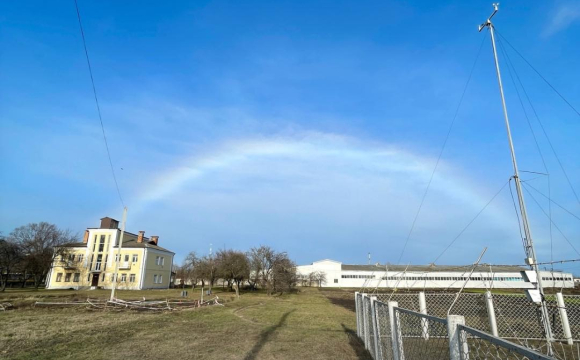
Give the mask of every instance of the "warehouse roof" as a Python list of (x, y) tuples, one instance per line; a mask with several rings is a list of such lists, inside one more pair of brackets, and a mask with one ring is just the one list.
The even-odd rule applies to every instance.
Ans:
[[(472, 270), (473, 265), (433, 265), (435, 264), (427, 265), (384, 265), (380, 264), (370, 265), (359, 265), (341, 264), (341, 270), (346, 271), (398, 271), (402, 272), (406, 270), (408, 272), (468, 272)], [(524, 271), (529, 269), (521, 266), (480, 264), (475, 267), (474, 271), (479, 272), (490, 272), (490, 265), (491, 267), (491, 271), (496, 272), (515, 272)]]

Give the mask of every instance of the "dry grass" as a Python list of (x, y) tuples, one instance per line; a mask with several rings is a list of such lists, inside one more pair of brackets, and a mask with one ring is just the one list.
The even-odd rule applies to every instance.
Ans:
[[(126, 311), (112, 311), (63, 308), (34, 308), (29, 305), (39, 299), (47, 300), (82, 299), (108, 296), (108, 292), (93, 291), (87, 292), (77, 291), (10, 291), (0, 295), (0, 302), (9, 301), (16, 305), (16, 310), (0, 312), (0, 358), (19, 359), (191, 359), (365, 359), (370, 358), (355, 335), (355, 315), (351, 310), (334, 301), (331, 294), (313, 289), (303, 289), (300, 293), (274, 297), (259, 293), (246, 293), (239, 299), (235, 299), (232, 293), (217, 293), (225, 302), (225, 307), (215, 306), (192, 310), (157, 313)], [(179, 290), (119, 292), (119, 298), (136, 299), (144, 296), (148, 299), (177, 298)], [(198, 291), (189, 298), (199, 298)]]

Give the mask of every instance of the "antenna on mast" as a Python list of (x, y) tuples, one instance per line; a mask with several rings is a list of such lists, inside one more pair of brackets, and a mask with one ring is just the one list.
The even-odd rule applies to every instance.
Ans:
[(544, 328), (548, 347), (548, 355), (553, 356), (553, 351), (551, 343), (553, 340), (549, 314), (545, 300), (541, 274), (538, 266), (533, 242), (522, 189), (511, 132), (507, 109), (500, 70), (495, 40), (494, 27), (491, 20), (498, 11), (499, 2), (491, 5), (495, 8), (493, 12), (484, 23), (478, 27), (480, 33), (484, 28), (489, 27), (494, 58), (503, 111), (514, 174), (510, 179), (514, 180), (515, 185), (518, 198), (519, 206), (524, 233), (524, 248), (526, 255), (525, 263), (535, 272), (536, 278), (536, 289), (532, 290), (528, 290), (528, 295), (533, 298), (535, 294), (539, 299), (541, 314), (541, 322)]

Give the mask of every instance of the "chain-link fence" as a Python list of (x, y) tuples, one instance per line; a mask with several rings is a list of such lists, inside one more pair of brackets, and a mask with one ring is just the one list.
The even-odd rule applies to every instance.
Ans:
[[(450, 356), (448, 347), (440, 345), (447, 343), (445, 329), (442, 322), (451, 314), (460, 316), (466, 328), (475, 330), (486, 336), (465, 335), (467, 345), (471, 346), (472, 359), (483, 358), (481, 354), (489, 353), (488, 359), (526, 359), (525, 354), (510, 355), (514, 348), (522, 347), (530, 351), (546, 354), (552, 352), (556, 359), (580, 359), (580, 296), (570, 296), (559, 294), (545, 296), (547, 304), (553, 336), (557, 341), (548, 344), (541, 321), (539, 304), (533, 303), (523, 294), (470, 294), (444, 293), (419, 293), (374, 294), (370, 296), (364, 294), (356, 293), (357, 315), (357, 330), (367, 349), (375, 359), (397, 360), (397, 343), (400, 348), (400, 354), (408, 354), (404, 359), (421, 358), (435, 359)], [(513, 345), (491, 351), (498, 341), (490, 342), (485, 336), (499, 339)], [(393, 325), (399, 324), (399, 328), (394, 330)]]
[(479, 360), (552, 360), (553, 358), (535, 351), (531, 349), (491, 335), (470, 327), (462, 325), (457, 325), (458, 330), (460, 359)]
[(396, 307), (394, 310), (397, 336), (399, 359), (425, 359), (442, 360), (449, 359), (449, 344), (447, 332), (447, 320)]
[[(417, 292), (409, 293), (374, 294), (382, 302), (394, 301), (398, 302), (400, 307), (415, 311), (420, 311), (420, 297), (424, 296), (426, 313), (433, 316), (444, 317), (449, 313), (463, 315), (468, 326), (490, 333), (494, 332), (490, 324), (494, 321), (498, 336), (505, 338), (516, 339), (539, 340), (545, 338), (545, 331), (540, 319), (540, 310), (539, 305), (529, 300), (525, 294), (489, 294), (490, 298), (489, 304), (486, 300), (486, 294), (475, 294), (465, 293), (457, 297), (457, 293), (424, 293)], [(557, 303), (556, 295), (546, 295), (546, 301), (553, 336), (555, 340), (567, 341), (569, 337), (564, 331), (565, 325), (562, 317), (561, 306)], [(564, 305), (567, 315), (572, 341), (580, 341), (580, 295), (563, 295)], [(490, 314), (493, 309), (493, 318)]]
[(572, 338), (576, 341), (580, 341), (580, 324), (580, 295), (568, 295), (564, 297), (567, 315), (570, 326)]

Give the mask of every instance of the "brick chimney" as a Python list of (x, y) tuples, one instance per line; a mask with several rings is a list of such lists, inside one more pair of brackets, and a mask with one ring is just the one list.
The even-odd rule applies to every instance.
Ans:
[(89, 234), (89, 230), (85, 230), (85, 232), (83, 238), (83, 243), (87, 244), (88, 242)]
[(145, 231), (139, 231), (138, 237), (137, 240), (138, 243), (142, 243), (144, 238)]
[(156, 245), (158, 245), (158, 242), (159, 236), (151, 236), (151, 242), (152, 242)]

